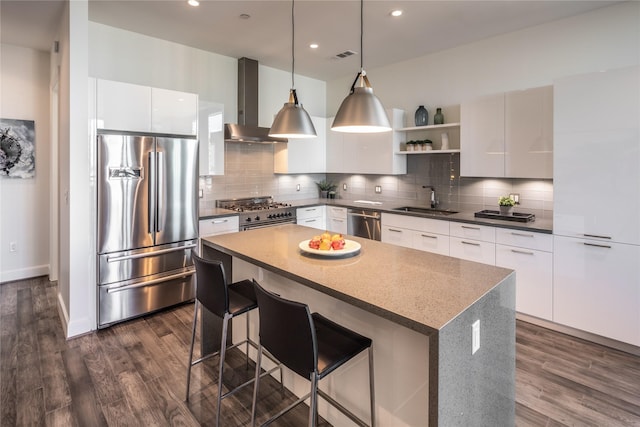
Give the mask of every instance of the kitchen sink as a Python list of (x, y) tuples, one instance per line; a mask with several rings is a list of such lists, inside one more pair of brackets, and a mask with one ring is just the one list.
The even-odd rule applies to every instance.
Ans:
[(443, 210), (432, 208), (414, 207), (408, 206), (403, 207), (395, 208), (391, 210), (406, 212), (421, 214), (437, 216), (446, 216), (458, 213), (457, 211), (447, 210)]

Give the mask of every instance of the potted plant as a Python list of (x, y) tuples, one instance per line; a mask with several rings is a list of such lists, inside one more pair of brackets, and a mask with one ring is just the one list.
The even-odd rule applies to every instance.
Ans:
[(327, 198), (329, 192), (333, 191), (337, 188), (336, 184), (333, 183), (329, 181), (323, 180), (322, 180), (318, 182), (315, 182), (319, 189), (321, 198)]
[(516, 203), (514, 199), (509, 196), (501, 196), (499, 199), (499, 204), (500, 214), (503, 215), (509, 215), (511, 214), (511, 210)]
[(415, 145), (416, 145), (416, 141), (412, 140), (406, 142), (406, 151), (414, 151)]

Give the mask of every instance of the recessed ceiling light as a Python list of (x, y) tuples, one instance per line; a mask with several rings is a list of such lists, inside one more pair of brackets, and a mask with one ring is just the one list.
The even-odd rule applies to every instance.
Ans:
[(389, 14), (394, 17), (398, 17), (402, 15), (403, 13), (403, 11), (401, 10), (394, 10)]
[(312, 49), (316, 49), (320, 46), (316, 43), (312, 43), (308, 46)]
[(191, 6), (199, 6), (199, 4), (200, 4), (198, 0), (188, 0), (188, 4)]

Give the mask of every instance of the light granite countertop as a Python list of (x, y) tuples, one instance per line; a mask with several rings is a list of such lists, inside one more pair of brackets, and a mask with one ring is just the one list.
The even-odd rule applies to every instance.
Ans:
[(316, 229), (290, 224), (202, 238), (203, 245), (259, 266), (419, 332), (429, 335), (440, 330), (512, 274), (511, 270), (416, 250), (348, 235), (349, 239), (361, 244), (361, 252), (354, 256), (343, 258), (309, 256), (298, 247), (301, 241), (309, 239), (319, 233)]
[[(531, 222), (519, 222), (475, 217), (473, 212), (469, 212), (461, 211), (457, 213), (445, 216), (433, 215), (425, 215), (393, 210), (396, 208), (408, 205), (398, 201), (380, 201), (375, 204), (361, 203), (355, 200), (343, 199), (330, 199), (312, 198), (314, 199), (294, 200), (287, 200), (282, 202), (288, 203), (295, 207), (302, 207), (318, 205), (337, 206), (352, 208), (374, 209), (382, 212), (419, 217), (429, 218), (447, 221), (468, 223), (520, 230), (552, 234), (553, 219), (537, 218)], [(228, 209), (214, 208), (202, 209), (200, 212), (200, 219), (206, 219), (230, 215), (236, 215), (237, 213)], [(427, 208), (429, 207), (416, 202), (410, 205), (417, 207)], [(515, 212), (519, 211), (516, 207)]]

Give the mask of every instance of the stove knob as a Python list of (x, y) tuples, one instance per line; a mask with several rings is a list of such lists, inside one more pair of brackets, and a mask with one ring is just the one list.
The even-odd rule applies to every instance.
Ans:
[(266, 217), (269, 219), (275, 218), (274, 217), (274, 215), (272, 214), (270, 214)]
[(247, 222), (251, 222), (252, 220), (250, 217), (246, 218), (245, 222), (246, 221)]
[(277, 214), (277, 218), (279, 218), (283, 215), (280, 213), (279, 213)]
[(260, 216), (256, 216), (255, 219), (257, 221), (261, 220), (260, 219)]
[(289, 216), (292, 216), (292, 212), (288, 212), (287, 215), (287, 216), (291, 217)]

